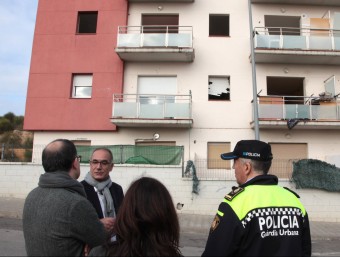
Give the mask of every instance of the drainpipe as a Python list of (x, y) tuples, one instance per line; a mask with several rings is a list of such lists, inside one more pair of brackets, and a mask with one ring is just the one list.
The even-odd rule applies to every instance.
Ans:
[(251, 55), (252, 75), (253, 95), (253, 100), (254, 122), (255, 138), (256, 140), (260, 140), (259, 134), (259, 130), (258, 111), (257, 92), (256, 74), (256, 70), (254, 56), (254, 39), (253, 41), (254, 35), (253, 30), (252, 13), (251, 0), (248, 0), (249, 20), (250, 39), (251, 51)]

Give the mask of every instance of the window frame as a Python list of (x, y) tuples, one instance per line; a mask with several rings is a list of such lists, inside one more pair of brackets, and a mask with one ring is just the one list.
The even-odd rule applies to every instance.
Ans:
[[(71, 98), (76, 99), (88, 99), (92, 98), (93, 82), (93, 75), (92, 73), (88, 73), (84, 74), (76, 73), (77, 74), (72, 74), (72, 85), (71, 94)], [(76, 81), (75, 80), (76, 77), (80, 77), (82, 76), (91, 76), (91, 85), (89, 86), (79, 86), (75, 85)], [(78, 95), (76, 94), (77, 88), (91, 88), (91, 90), (90, 95)]]
[[(97, 33), (98, 15), (98, 11), (80, 11), (78, 12), (77, 21), (76, 33), (77, 35), (88, 34), (95, 34)], [(93, 16), (90, 21), (88, 20), (86, 24), (83, 16), (86, 15), (92, 15), (90, 14), (94, 14), (96, 15), (95, 24), (90, 24), (95, 21), (93, 20), (91, 20), (95, 18)], [(95, 26), (95, 28), (94, 32), (92, 31), (88, 31), (82, 32), (82, 31), (84, 28), (84, 26)], [(87, 19), (90, 19), (88, 16)], [(92, 27), (91, 29), (93, 29)]]

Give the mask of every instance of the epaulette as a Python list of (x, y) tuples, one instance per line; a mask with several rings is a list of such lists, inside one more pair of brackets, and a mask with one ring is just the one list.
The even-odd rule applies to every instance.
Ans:
[(231, 192), (226, 195), (225, 196), (224, 198), (229, 201), (232, 201), (233, 199), (234, 198), (242, 192), (244, 191), (244, 188), (240, 187), (233, 187)]
[(294, 194), (297, 198), (301, 198), (300, 197), (297, 193), (290, 189), (286, 187), (282, 187), (285, 189), (289, 191)]

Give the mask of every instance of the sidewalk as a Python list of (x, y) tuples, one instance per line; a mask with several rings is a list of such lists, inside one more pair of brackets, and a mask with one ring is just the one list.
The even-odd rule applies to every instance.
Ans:
[[(213, 218), (212, 216), (203, 215), (199, 215), (183, 214), (179, 213), (179, 218), (181, 230), (189, 233), (193, 233), (208, 234), (209, 229)], [(312, 240), (328, 240), (336, 238), (340, 240), (340, 223), (328, 222), (310, 221)], [(24, 199), (12, 198), (8, 198), (0, 197), (0, 217), (13, 218), (22, 218), (22, 214), (24, 202)]]

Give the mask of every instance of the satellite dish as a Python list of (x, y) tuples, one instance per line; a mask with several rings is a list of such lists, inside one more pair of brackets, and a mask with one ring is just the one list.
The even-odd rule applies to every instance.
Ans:
[(159, 139), (160, 135), (156, 133), (153, 135), (153, 139), (155, 140)]

